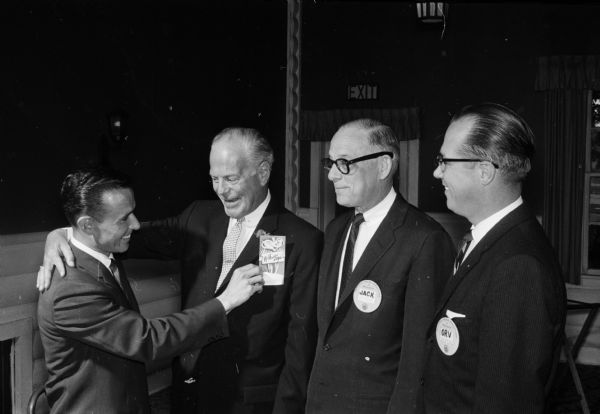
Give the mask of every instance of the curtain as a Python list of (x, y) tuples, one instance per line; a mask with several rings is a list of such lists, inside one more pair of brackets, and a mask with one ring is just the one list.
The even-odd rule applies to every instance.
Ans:
[[(317, 110), (302, 110), (300, 117), (300, 140), (307, 144), (311, 143), (307, 141), (330, 141), (333, 136), (340, 126), (350, 121), (363, 118), (375, 119), (392, 128), (400, 141), (399, 168), (398, 172), (394, 178), (394, 188), (413, 204), (418, 206), (419, 150), (420, 128), (419, 107), (408, 107), (406, 108), (364, 108)], [(310, 175), (301, 164), (301, 177)]]
[(586, 133), (587, 91), (558, 89), (545, 92), (545, 145), (544, 201), (543, 224), (549, 238), (557, 252), (566, 282), (579, 284), (581, 272), (581, 243)]
[(393, 108), (389, 109), (369, 108), (319, 110), (301, 110), (300, 129), (300, 140), (313, 141), (329, 141), (340, 126), (350, 121), (362, 118), (371, 118), (379, 121), (391, 127), (397, 135), (400, 141), (420, 139), (419, 112), (417, 107), (409, 108)]
[(600, 89), (600, 56), (552, 56), (538, 58), (538, 71), (535, 86), (536, 90), (544, 94), (544, 112), (545, 158), (543, 225), (551, 242), (556, 250), (566, 282), (579, 284), (581, 273), (581, 241), (586, 142), (587, 98), (589, 89)]

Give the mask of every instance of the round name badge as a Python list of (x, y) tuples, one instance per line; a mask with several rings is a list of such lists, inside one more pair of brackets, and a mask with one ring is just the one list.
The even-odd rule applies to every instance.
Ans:
[(452, 356), (457, 352), (460, 341), (459, 332), (455, 323), (449, 317), (443, 317), (438, 321), (436, 329), (436, 335), (437, 343), (440, 349), (445, 355)]
[(361, 280), (353, 292), (353, 300), (355, 305), (361, 312), (370, 313), (376, 310), (380, 306), (382, 298), (381, 290), (377, 284), (370, 280)]

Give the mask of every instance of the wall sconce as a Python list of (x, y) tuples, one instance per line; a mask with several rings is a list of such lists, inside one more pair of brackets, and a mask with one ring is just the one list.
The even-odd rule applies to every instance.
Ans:
[(442, 2), (416, 2), (417, 12), (417, 16), (419, 21), (423, 23), (445, 23), (446, 17), (448, 13), (449, 4)]
[(128, 116), (126, 112), (118, 110), (120, 111), (113, 111), (107, 115), (109, 125), (109, 136), (111, 140), (114, 144), (120, 145), (128, 140), (127, 126), (128, 128)]

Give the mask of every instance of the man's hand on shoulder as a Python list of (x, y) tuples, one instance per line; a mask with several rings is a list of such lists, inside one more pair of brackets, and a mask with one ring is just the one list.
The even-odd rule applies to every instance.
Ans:
[(63, 262), (63, 258), (68, 266), (74, 267), (74, 257), (68, 241), (66, 228), (52, 230), (47, 236), (45, 245), (43, 263), (38, 272), (36, 284), (37, 289), (41, 292), (45, 291), (51, 284), (52, 271), (55, 266), (61, 277), (65, 276), (65, 267)]

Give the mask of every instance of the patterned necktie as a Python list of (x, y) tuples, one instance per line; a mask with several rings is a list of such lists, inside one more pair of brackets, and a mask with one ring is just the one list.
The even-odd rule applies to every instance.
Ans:
[(356, 240), (359, 230), (361, 224), (365, 221), (362, 213), (357, 213), (354, 217), (350, 230), (350, 232), (347, 243), (345, 253), (342, 270), (342, 274), (341, 278), (339, 294), (341, 296), (345, 288), (346, 283), (352, 272), (353, 268), (353, 261), (354, 249)]
[(468, 231), (464, 236), (460, 243), (458, 251), (454, 264), (454, 272), (455, 274), (457, 270), (461, 264), (463, 260), (471, 242), (473, 240), (472, 236), (471, 231)]
[(230, 270), (234, 263), (236, 259), (236, 249), (238, 240), (241, 233), (242, 225), (244, 218), (236, 220), (234, 225), (229, 232), (226, 237), (223, 244), (223, 260), (221, 273), (218, 280), (215, 291), (217, 291), (223, 282)]

